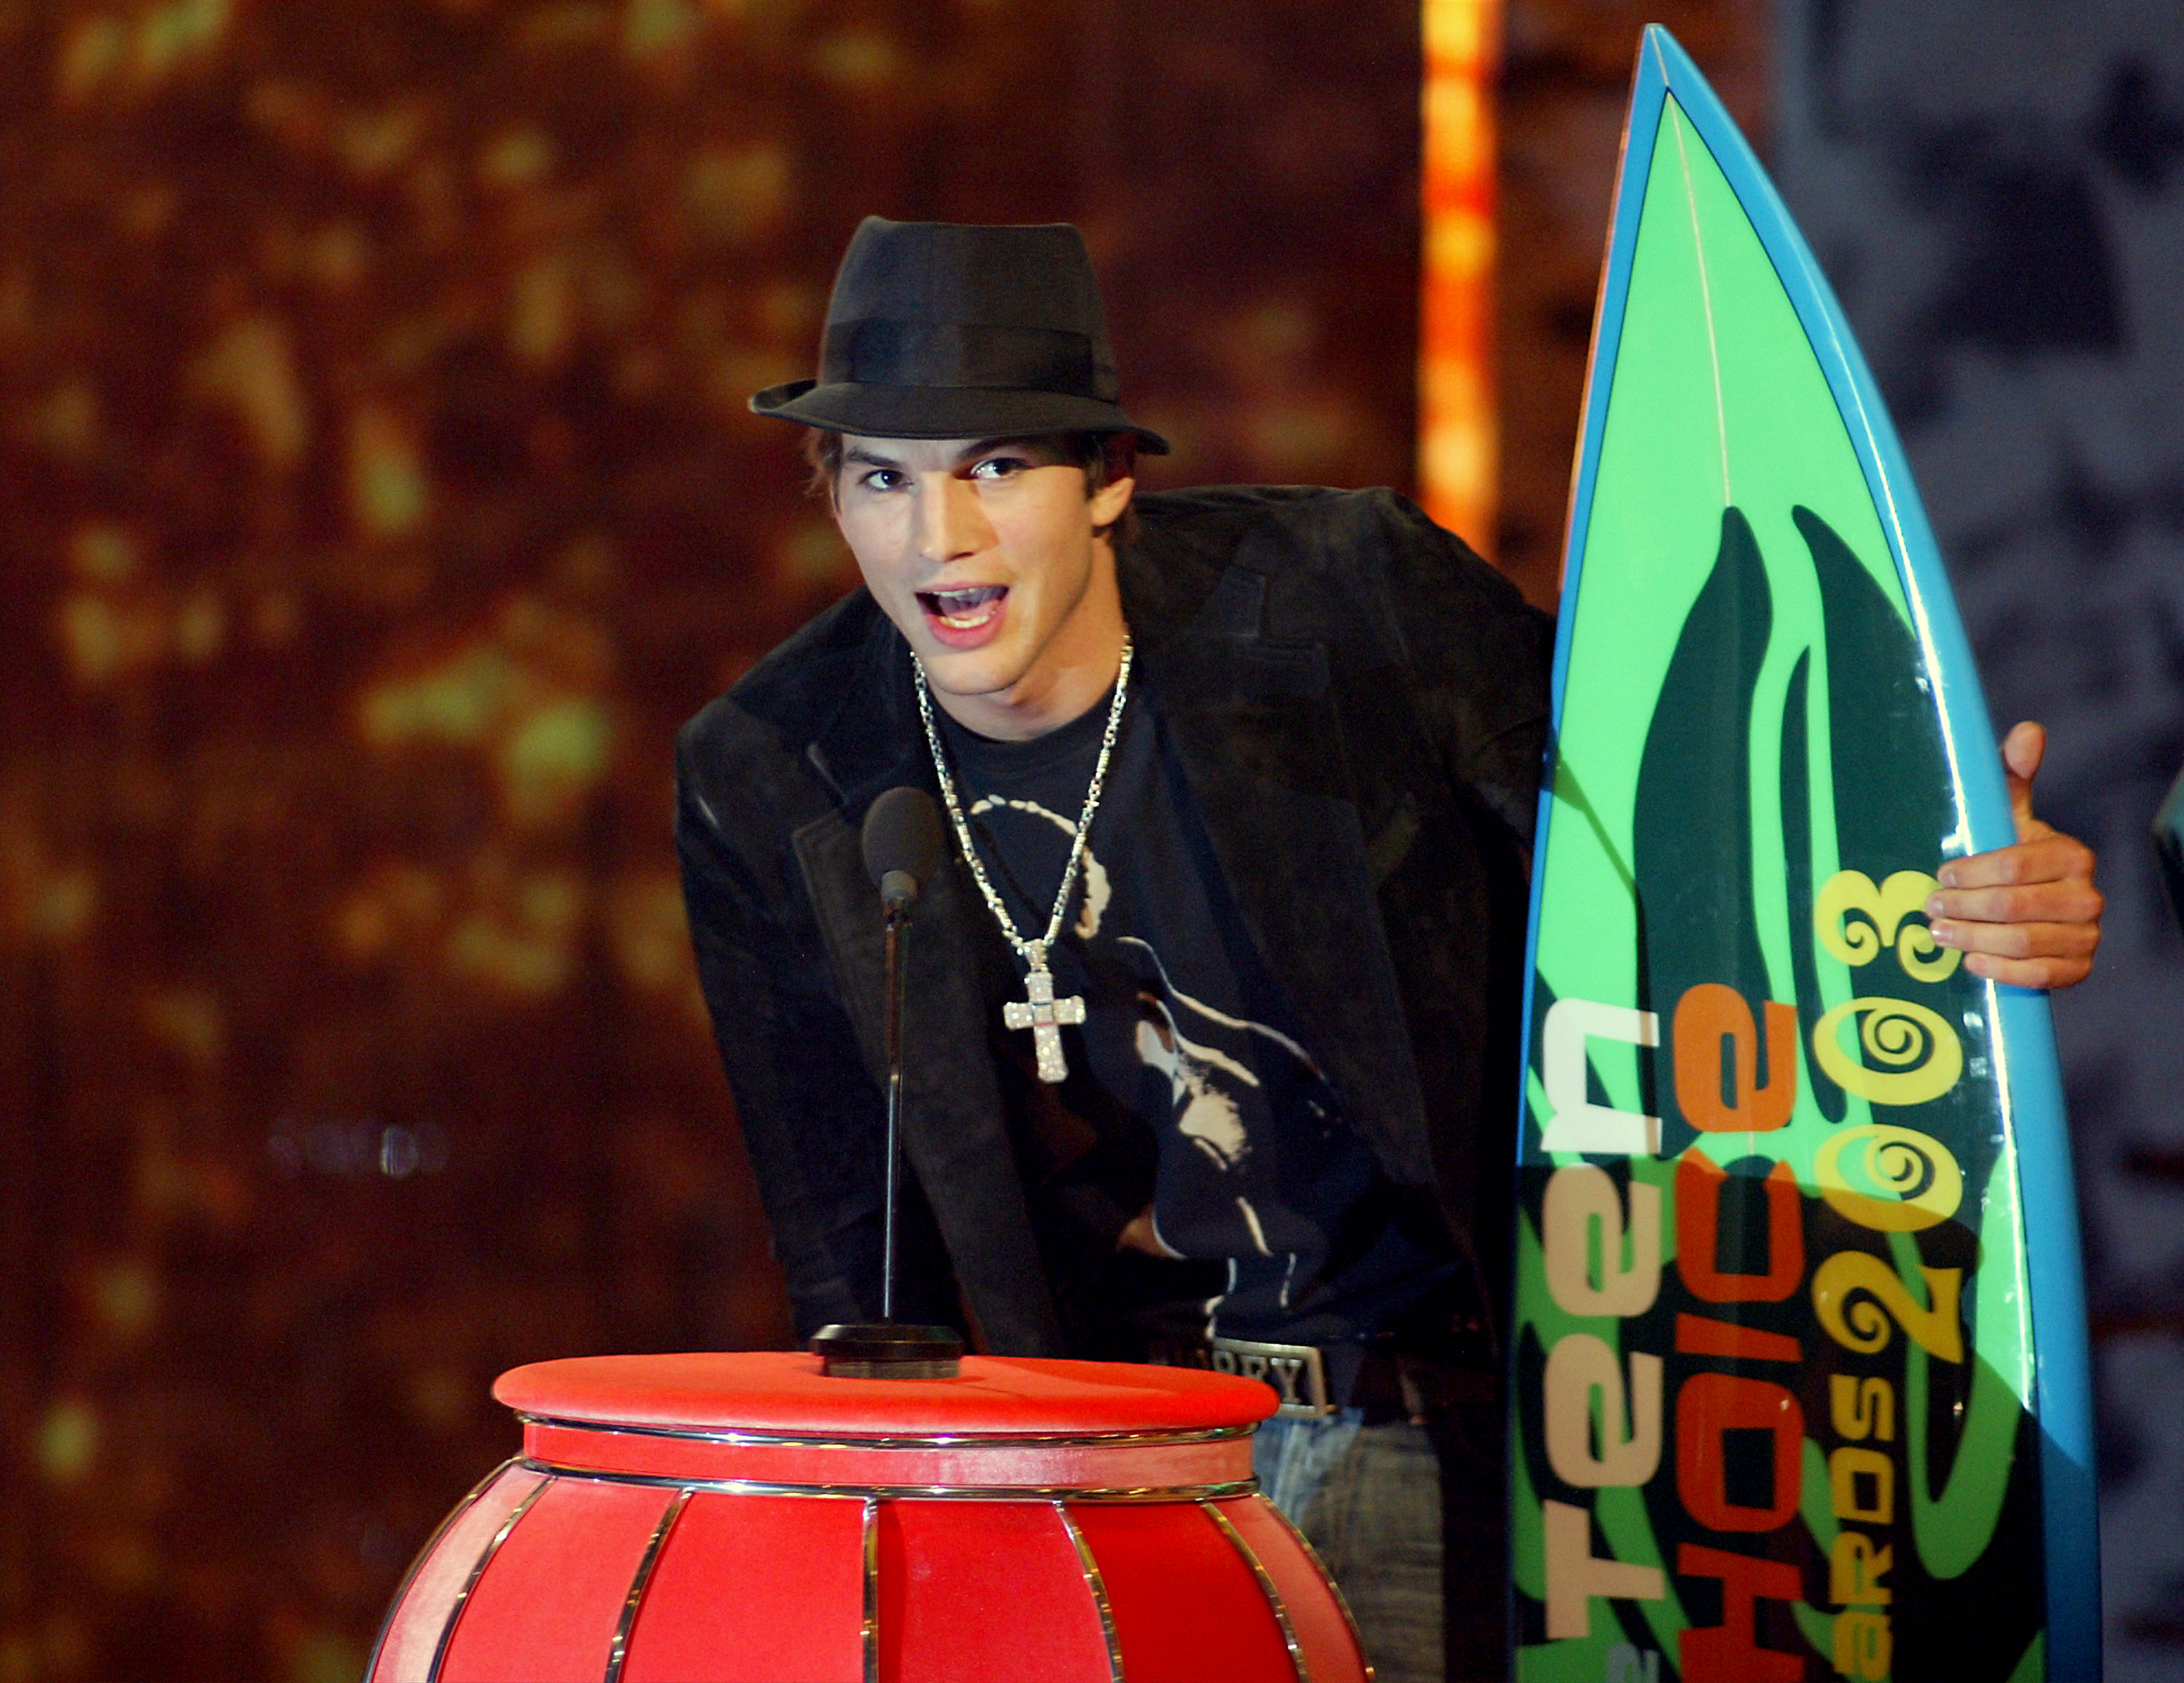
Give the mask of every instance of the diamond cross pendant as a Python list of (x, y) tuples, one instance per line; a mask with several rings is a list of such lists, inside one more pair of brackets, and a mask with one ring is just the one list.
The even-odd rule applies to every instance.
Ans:
[(1004, 1004), (1004, 1021), (1010, 1029), (1031, 1028), (1034, 1036), (1037, 1071), (1039, 1079), (1049, 1084), (1061, 1083), (1067, 1074), (1059, 1031), (1061, 1024), (1080, 1025), (1086, 1020), (1085, 1004), (1081, 995), (1056, 999), (1053, 976), (1045, 965), (1044, 948), (1034, 944), (1029, 972), (1026, 979), (1027, 1000)]

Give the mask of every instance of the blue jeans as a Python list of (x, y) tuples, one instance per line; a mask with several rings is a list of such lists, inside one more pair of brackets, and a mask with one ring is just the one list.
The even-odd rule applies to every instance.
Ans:
[(1443, 1521), (1440, 1459), (1425, 1427), (1398, 1420), (1365, 1425), (1362, 1409), (1351, 1407), (1320, 1419), (1278, 1418), (1262, 1424), (1254, 1441), (1254, 1468), (1264, 1492), (1307, 1535), (1351, 1608), (1379, 1683), (1444, 1683)]

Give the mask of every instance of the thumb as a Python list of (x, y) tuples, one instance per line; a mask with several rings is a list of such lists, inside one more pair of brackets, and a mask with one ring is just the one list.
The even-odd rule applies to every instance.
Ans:
[(2043, 727), (2036, 722), (2022, 721), (2008, 733), (2001, 745), (2009, 801), (2019, 841), (2031, 840), (2037, 833), (2031, 801), (2032, 782), (2043, 760), (2048, 738)]

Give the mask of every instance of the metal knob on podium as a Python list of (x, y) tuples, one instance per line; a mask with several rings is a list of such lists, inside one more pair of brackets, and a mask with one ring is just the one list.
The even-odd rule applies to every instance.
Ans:
[(1276, 1400), (1260, 1383), (1193, 1369), (964, 1356), (954, 1378), (843, 1377), (801, 1351), (565, 1359), (512, 1370), (494, 1388), (523, 1422), (522, 1452), (490, 1475), (442, 1524), (396, 1597), (373, 1656), (367, 1683), (896, 1683), (896, 1680), (1131, 1683), (1362, 1683), (1369, 1675), (1353, 1624), (1306, 1544), (1256, 1488), (1250, 1435)]

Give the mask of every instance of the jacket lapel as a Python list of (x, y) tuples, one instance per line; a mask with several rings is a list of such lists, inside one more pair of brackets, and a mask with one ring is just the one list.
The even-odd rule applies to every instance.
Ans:
[[(1037, 1250), (989, 1048), (984, 970), (997, 938), (980, 927), (985, 911), (952, 851), (918, 900), (905, 950), (904, 1151), (933, 1211), (967, 1305), (989, 1348), (1012, 1355), (1061, 1355), (1067, 1352)], [(908, 783), (938, 794), (911, 690), (907, 649), (884, 617), (877, 614), (866, 681), (850, 687), (850, 702), (811, 743), (805, 757), (830, 784), (841, 804), (796, 831), (794, 845), (868, 1067), (883, 1091), (884, 931), (876, 889), (863, 868), (860, 828), (872, 800), (886, 789)]]
[(1431, 1186), (1434, 1178), (1418, 1073), (1374, 888), (1417, 827), (1407, 807), (1383, 816), (1361, 811), (1330, 688), (1327, 651), (1319, 643), (1273, 644), (1263, 633), (1267, 580), (1261, 573), (1234, 565), (1224, 570), (1184, 629), (1162, 635), (1156, 590), (1134, 602), (1129, 568), (1124, 573), (1126, 609), (1139, 637), (1145, 682), (1156, 695), (1232, 896), (1339, 1101), (1394, 1179)]

